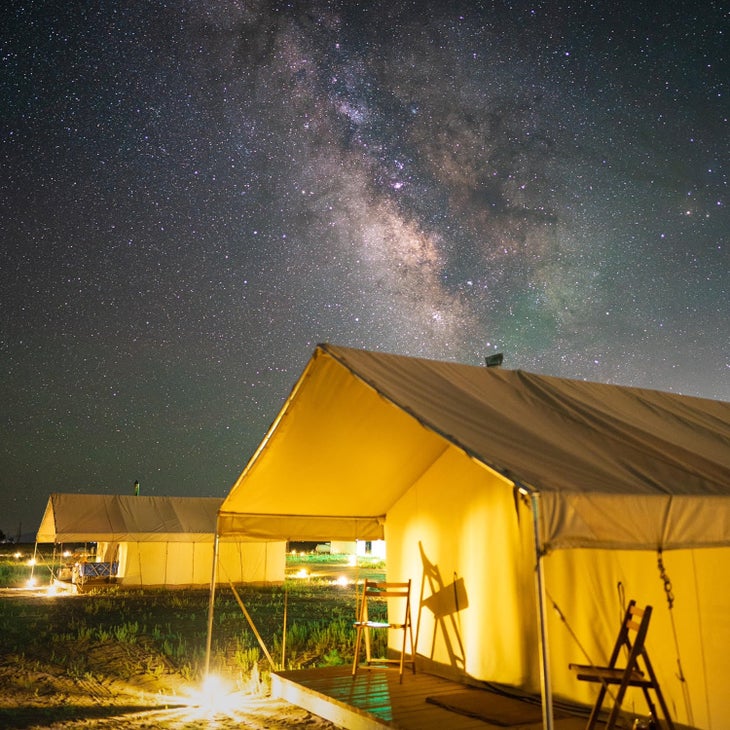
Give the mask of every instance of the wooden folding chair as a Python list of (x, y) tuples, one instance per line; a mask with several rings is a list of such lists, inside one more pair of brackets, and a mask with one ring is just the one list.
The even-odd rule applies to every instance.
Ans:
[[(356, 639), (352, 673), (354, 679), (358, 670), (363, 634), (365, 638), (366, 658), (367, 665), (374, 663), (399, 663), (399, 681), (402, 682), (404, 664), (411, 664), (415, 674), (415, 661), (410, 600), (411, 582), (410, 578), (407, 582), (385, 582), (366, 579), (362, 596), (358, 620), (354, 624), (356, 631)], [(401, 630), (403, 635), (399, 659), (379, 658), (374, 660), (371, 656), (370, 631), (375, 629), (390, 629)], [(368, 604), (373, 601), (383, 600), (387, 600), (388, 604), (386, 608), (388, 617), (395, 613), (395, 598), (403, 604), (402, 618), (398, 620), (387, 618), (383, 620), (370, 619)], [(410, 649), (409, 654), (410, 658), (406, 660), (406, 641), (408, 637)]]
[[(626, 611), (618, 636), (607, 666), (601, 666), (570, 664), (569, 668), (576, 672), (578, 680), (601, 683), (601, 687), (585, 730), (593, 730), (597, 723), (600, 710), (610, 685), (618, 686), (613, 707), (606, 723), (605, 730), (614, 730), (626, 691), (630, 687), (637, 687), (641, 688), (648, 705), (652, 720), (661, 728), (655, 707), (648, 690), (653, 690), (660, 705), (668, 730), (675, 730), (645, 646), (645, 642), (652, 611), (651, 605), (640, 609), (632, 599)], [(617, 666), (623, 649), (627, 654), (625, 667)]]

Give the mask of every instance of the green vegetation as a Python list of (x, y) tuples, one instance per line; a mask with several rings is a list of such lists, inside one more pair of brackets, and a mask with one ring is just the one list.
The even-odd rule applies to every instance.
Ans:
[[(69, 677), (104, 676), (128, 681), (133, 677), (160, 681), (170, 674), (192, 680), (201, 677), (205, 666), (209, 590), (122, 590), (113, 585), (89, 593), (49, 596), (18, 591), (4, 591), (0, 598), (0, 655), (26, 662), (51, 665)], [(288, 578), (285, 585), (239, 586), (237, 591), (274, 662), (288, 669), (348, 664), (353, 657), (356, 594), (354, 584), (338, 585), (335, 571), (318, 578), (318, 567), (339, 565), (336, 556), (317, 555), (288, 561), (287, 574), (296, 575), (306, 570), (306, 578)], [(252, 676), (265, 679), (271, 667), (230, 588), (221, 587), (216, 591), (211, 667), (247, 682)], [(3, 588), (21, 586), (28, 578), (30, 568), (13, 557), (1, 556), (0, 579)], [(374, 652), (385, 652), (384, 636), (375, 637)]]
[(37, 555), (37, 564), (32, 565), (30, 560), (34, 558), (34, 545), (23, 544), (19, 545), (8, 544), (1, 547), (0, 554), (0, 588), (25, 586), (32, 576), (45, 583), (49, 582), (52, 572), (57, 571), (60, 566), (59, 558), (52, 554), (49, 556)]
[(23, 557), (15, 557), (13, 552), (0, 556), (0, 587), (18, 587), (25, 584), (31, 576), (32, 569), (28, 562), (30, 555), (19, 554)]

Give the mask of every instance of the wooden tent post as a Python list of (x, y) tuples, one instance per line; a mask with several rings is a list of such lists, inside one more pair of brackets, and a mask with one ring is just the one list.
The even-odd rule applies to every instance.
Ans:
[(217, 531), (214, 538), (213, 563), (209, 596), (208, 617), (206, 645), (205, 666), (204, 675), (207, 679), (209, 672), (211, 655), (215, 592), (217, 576), (217, 569), (219, 545), (219, 535)]
[[(37, 558), (38, 546), (37, 538), (34, 544), (33, 558), (32, 556), (31, 566), (30, 585), (33, 585), (35, 567)], [(55, 548), (55, 542), (54, 545)]]
[(284, 602), (283, 623), (282, 636), (281, 659), (280, 667), (284, 670), (286, 666), (285, 662), (286, 650), (287, 624), (288, 600), (288, 587), (286, 581), (286, 577), (285, 575), (284, 586)]

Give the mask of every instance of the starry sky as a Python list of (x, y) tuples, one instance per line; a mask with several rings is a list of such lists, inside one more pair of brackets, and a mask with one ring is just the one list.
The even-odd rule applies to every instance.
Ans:
[(721, 2), (420, 1), (386, 0), (83, 2), (8, 1), (2, 16), (0, 79), (0, 529), (10, 536), (36, 531), (50, 492), (130, 493), (137, 478), (143, 494), (224, 496), (260, 441), (319, 341), (480, 365), (488, 353), (505, 352), (504, 367), (730, 400), (730, 286), (728, 6)]

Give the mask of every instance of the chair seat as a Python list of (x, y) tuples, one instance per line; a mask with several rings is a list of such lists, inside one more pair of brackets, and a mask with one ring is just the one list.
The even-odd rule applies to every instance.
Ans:
[(404, 624), (396, 624), (387, 622), (369, 621), (358, 621), (354, 623), (354, 627), (361, 627), (377, 629), (398, 628), (403, 628)]
[(626, 678), (626, 668), (598, 667), (587, 665), (570, 664), (568, 667), (576, 672), (576, 678), (583, 681), (607, 683), (612, 684), (621, 684), (625, 679), (629, 686), (652, 686), (651, 680), (647, 678), (643, 672), (639, 670), (631, 670)]

